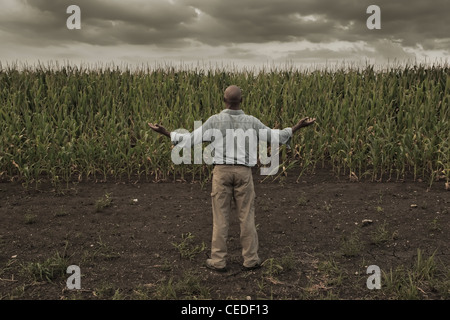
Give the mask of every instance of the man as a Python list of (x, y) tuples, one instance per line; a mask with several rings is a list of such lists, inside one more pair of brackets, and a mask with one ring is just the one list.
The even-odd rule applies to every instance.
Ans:
[[(258, 255), (258, 237), (255, 224), (254, 205), (255, 195), (251, 167), (255, 165), (255, 156), (250, 153), (245, 139), (237, 139), (242, 145), (226, 146), (226, 135), (232, 130), (242, 130), (239, 132), (251, 132), (255, 134), (257, 139), (262, 139), (270, 142), (275, 133), (280, 144), (288, 144), (293, 134), (301, 128), (315, 123), (315, 118), (303, 118), (295, 126), (281, 130), (273, 130), (264, 125), (260, 120), (243, 112), (240, 107), (242, 100), (242, 93), (239, 87), (232, 85), (225, 90), (224, 97), (225, 109), (218, 114), (211, 116), (202, 126), (191, 133), (183, 134), (168, 131), (161, 125), (149, 123), (151, 129), (170, 138), (175, 145), (179, 143), (180, 139), (184, 142), (193, 145), (206, 141), (212, 141), (210, 135), (201, 133), (213, 129), (218, 133), (218, 129), (224, 138), (220, 140), (224, 147), (214, 158), (214, 165), (211, 195), (212, 199), (213, 227), (211, 247), (211, 257), (206, 260), (206, 266), (214, 271), (226, 272), (227, 242), (232, 200), (234, 199), (240, 224), (240, 239), (242, 248), (243, 264), (243, 270), (252, 270), (261, 267), (261, 261)], [(265, 129), (268, 134), (264, 136), (260, 135)], [(196, 133), (200, 129), (200, 134)]]

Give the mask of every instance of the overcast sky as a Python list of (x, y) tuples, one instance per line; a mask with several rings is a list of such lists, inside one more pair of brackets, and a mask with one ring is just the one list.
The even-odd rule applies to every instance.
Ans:
[[(36, 0), (0, 0), (0, 60), (2, 64), (14, 62), (33, 64), (40, 62), (54, 61), (76, 63), (128, 65), (155, 65), (164, 64), (181, 65), (228, 65), (252, 67), (264, 65), (286, 65), (303, 66), (371, 63), (381, 65), (410, 62), (448, 62), (450, 55), (450, 27), (449, 23), (450, 0), (253, 0)], [(70, 15), (66, 13), (67, 7), (73, 4), (81, 8), (81, 30), (69, 30), (65, 24)], [(366, 11), (370, 4), (378, 5), (381, 10), (381, 30), (369, 30), (365, 24), (370, 15)]]

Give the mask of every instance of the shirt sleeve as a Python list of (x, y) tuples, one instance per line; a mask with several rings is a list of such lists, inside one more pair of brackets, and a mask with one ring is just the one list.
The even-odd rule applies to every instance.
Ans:
[(182, 148), (187, 147), (191, 147), (200, 144), (205, 141), (203, 133), (211, 127), (212, 117), (210, 117), (206, 122), (199, 127), (194, 129), (194, 131), (190, 132), (184, 129), (172, 131), (170, 134), (171, 141), (174, 146), (178, 146)]
[(255, 128), (258, 132), (258, 138), (263, 141), (268, 141), (266, 142), (271, 143), (272, 138), (276, 135), (278, 135), (278, 142), (281, 144), (286, 145), (289, 149), (291, 148), (290, 143), (293, 134), (292, 129), (291, 127), (287, 127), (281, 130), (277, 129), (272, 129), (267, 126), (260, 121), (259, 119), (255, 118), (254, 117)]

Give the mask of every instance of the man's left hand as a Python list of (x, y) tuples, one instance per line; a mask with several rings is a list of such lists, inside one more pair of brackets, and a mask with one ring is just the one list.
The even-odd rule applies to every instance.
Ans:
[(164, 135), (170, 137), (170, 132), (165, 128), (161, 125), (157, 124), (149, 123), (148, 124), (153, 131), (154, 129), (154, 131)]

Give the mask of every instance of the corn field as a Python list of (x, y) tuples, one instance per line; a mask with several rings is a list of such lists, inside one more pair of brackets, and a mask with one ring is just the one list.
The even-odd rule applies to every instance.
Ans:
[(422, 66), (418, 65), (375, 71), (373, 67), (304, 71), (293, 69), (274, 69), (257, 72), (219, 69), (191, 69), (187, 70), (165, 67), (151, 69), (125, 70), (113, 67), (99, 68), (88, 68), (69, 66), (54, 68), (42, 66), (22, 69), (12, 66), (0, 67), (0, 179), (6, 181), (20, 181), (26, 184), (49, 181), (56, 185), (72, 181), (117, 179), (142, 179), (155, 180), (193, 177), (203, 181), (209, 178), (211, 168), (206, 165), (174, 165), (171, 160), (171, 145), (170, 140), (151, 131), (147, 122), (161, 123), (170, 130), (182, 128), (192, 131), (195, 121), (203, 121), (223, 109), (222, 99), (224, 90), (228, 85), (235, 84), (242, 88), (244, 96), (242, 108), (246, 113), (256, 116), (269, 127), (278, 128), (292, 126), (301, 118), (306, 116), (318, 118), (315, 125), (296, 134), (291, 142), (292, 150), (282, 147), (280, 167), (287, 169), (298, 169), (296, 175), (323, 167), (331, 168), (337, 175), (350, 175), (375, 180), (402, 179), (407, 176), (432, 182), (439, 178), (450, 180), (450, 69), (446, 66)]

